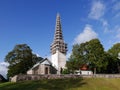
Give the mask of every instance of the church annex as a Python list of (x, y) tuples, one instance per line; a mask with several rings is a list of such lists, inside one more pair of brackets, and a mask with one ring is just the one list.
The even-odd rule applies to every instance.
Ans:
[(63, 69), (64, 69), (66, 64), (66, 57), (67, 49), (67, 45), (64, 41), (62, 32), (62, 28), (61, 23), (60, 16), (58, 13), (56, 19), (56, 23), (55, 30), (54, 39), (50, 47), (51, 53), (51, 60), (49, 60), (46, 58), (36, 64), (30, 69), (27, 71), (27, 74), (60, 74), (62, 68)]

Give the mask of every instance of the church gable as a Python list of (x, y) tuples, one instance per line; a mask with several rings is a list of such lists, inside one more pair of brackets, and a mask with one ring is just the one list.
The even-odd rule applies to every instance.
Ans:
[(44, 61), (40, 64), (51, 65), (51, 63), (47, 60)]
[(35, 64), (31, 69), (33, 69), (41, 65), (41, 64), (44, 65), (52, 65), (52, 63), (46, 58), (42, 60)]
[(46, 58), (42, 60), (36, 64), (29, 70), (28, 69), (27, 74), (55, 74), (56, 72), (56, 70), (53, 66), (52, 68), (52, 63)]
[(36, 63), (31, 69), (33, 69), (39, 66), (40, 63)]

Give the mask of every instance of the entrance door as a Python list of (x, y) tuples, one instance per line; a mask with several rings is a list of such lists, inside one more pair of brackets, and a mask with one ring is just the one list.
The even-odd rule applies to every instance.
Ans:
[(48, 67), (45, 67), (45, 74), (48, 74)]

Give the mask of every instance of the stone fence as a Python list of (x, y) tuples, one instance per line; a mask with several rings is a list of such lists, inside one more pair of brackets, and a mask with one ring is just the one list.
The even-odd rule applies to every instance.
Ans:
[(73, 74), (59, 75), (55, 74), (45, 75), (23, 75), (19, 74), (21, 75), (15, 75), (15, 76), (11, 78), (11, 82), (17, 82), (21, 81), (34, 80), (48, 79), (59, 79), (72, 78), (120, 78), (120, 74), (102, 74), (88, 75), (77, 75)]

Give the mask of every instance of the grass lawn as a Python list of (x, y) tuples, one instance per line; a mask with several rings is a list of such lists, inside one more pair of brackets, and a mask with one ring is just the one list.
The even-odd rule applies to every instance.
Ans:
[(82, 79), (81, 78), (77, 79), (55, 79), (47, 80), (31, 81), (27, 81), (15, 83), (8, 82), (4, 83), (0, 83), (0, 90), (120, 90), (120, 79), (114, 79), (98, 78), (86, 78)]

